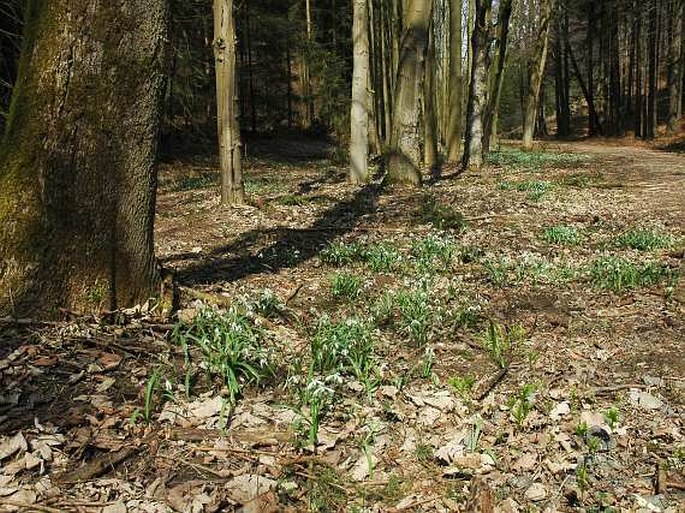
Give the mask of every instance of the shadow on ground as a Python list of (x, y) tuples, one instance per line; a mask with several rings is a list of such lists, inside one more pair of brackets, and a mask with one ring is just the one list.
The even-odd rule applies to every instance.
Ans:
[[(262, 273), (275, 273), (282, 269), (294, 267), (316, 256), (325, 245), (337, 237), (353, 229), (360, 218), (376, 211), (382, 189), (380, 185), (372, 184), (359, 189), (350, 199), (336, 204), (326, 211), (310, 227), (299, 229), (279, 228), (252, 230), (242, 234), (238, 240), (230, 244), (214, 248), (202, 261), (191, 263), (177, 272), (178, 283), (186, 286), (205, 285), (223, 281), (235, 281), (250, 275)], [(169, 256), (162, 264), (177, 264), (185, 260), (198, 259), (196, 254), (185, 253)], [(248, 251), (250, 247), (265, 236), (277, 239), (256, 253)]]

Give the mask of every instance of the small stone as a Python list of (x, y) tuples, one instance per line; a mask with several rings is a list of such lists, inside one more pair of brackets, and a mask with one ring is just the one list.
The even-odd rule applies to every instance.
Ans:
[(535, 483), (526, 490), (525, 495), (526, 499), (530, 500), (534, 502), (538, 502), (544, 500), (547, 496), (547, 491), (544, 486), (540, 483)]
[(646, 385), (656, 387), (660, 387), (664, 386), (664, 382), (662, 378), (646, 375), (644, 376), (643, 377), (643, 381)]
[(631, 389), (629, 395), (630, 399), (632, 403), (643, 408), (647, 410), (654, 410), (659, 409), (663, 406), (663, 402), (661, 400), (649, 393), (634, 389)]
[(567, 401), (563, 401), (557, 405), (552, 409), (550, 413), (550, 417), (552, 420), (556, 420), (570, 413), (570, 406)]

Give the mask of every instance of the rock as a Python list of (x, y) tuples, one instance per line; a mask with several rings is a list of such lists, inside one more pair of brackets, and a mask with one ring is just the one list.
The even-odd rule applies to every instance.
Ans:
[(643, 381), (646, 385), (656, 387), (660, 387), (664, 386), (664, 382), (662, 378), (646, 375), (644, 376), (643, 377)]
[(654, 410), (659, 409), (663, 406), (663, 402), (661, 400), (649, 393), (635, 389), (630, 389), (629, 397), (632, 403), (643, 408), (647, 410)]
[(550, 418), (553, 420), (557, 420), (562, 417), (570, 413), (570, 406), (567, 401), (563, 401), (555, 406), (550, 413)]
[(535, 483), (526, 490), (525, 495), (526, 499), (534, 502), (538, 502), (544, 500), (547, 496), (547, 491), (545, 487), (540, 483)]

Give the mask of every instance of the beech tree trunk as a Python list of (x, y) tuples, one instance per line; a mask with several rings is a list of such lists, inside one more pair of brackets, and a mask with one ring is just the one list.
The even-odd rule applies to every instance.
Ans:
[(435, 38), (433, 34), (433, 23), (430, 23), (426, 61), (423, 97), (424, 152), (424, 166), (431, 170), (436, 170), (439, 164), (438, 159), (438, 133), (436, 87), (436, 82), (437, 66), (436, 57)]
[(536, 118), (542, 82), (544, 78), (548, 48), (549, 37), (551, 22), (551, 17), (554, 5), (554, 0), (540, 0), (539, 12), (539, 27), (535, 43), (533, 57), (530, 63), (529, 70), (529, 85), (524, 108), (523, 127), (523, 140), (522, 145), (524, 149), (532, 149)]
[(490, 58), (489, 47), (490, 31), (489, 22), (492, 5), (492, 0), (475, 0), (475, 23), (471, 39), (471, 53), (472, 57), (471, 76), (467, 108), (467, 119), (464, 152), (462, 160), (463, 169), (472, 168), (479, 169), (483, 163), (483, 149), (482, 145), (483, 133), (483, 116), (487, 102), (488, 74), (490, 66)]
[(425, 71), (425, 63), (429, 24), (432, 10), (432, 0), (410, 0), (405, 13), (404, 33), (402, 37), (394, 101), (388, 169), (386, 180), (390, 183), (399, 183), (421, 185), (422, 154), (421, 149), (421, 107), (420, 102)]
[(16, 315), (54, 315), (60, 307), (72, 310), (115, 308), (141, 303), (157, 293), (158, 274), (153, 253), (153, 228), (156, 181), (155, 161), (164, 81), (168, 12), (167, 0), (96, 2), (85, 0), (28, 1), (19, 77), (16, 85), (5, 138), (0, 149), (0, 312)]
[(458, 162), (461, 154), (462, 121), (463, 101), (462, 48), (462, 0), (450, 0), (449, 32), (450, 36), (449, 49), (449, 88), (448, 113), (449, 117), (447, 135), (447, 162)]
[(368, 7), (367, 0), (354, 0), (353, 9), (353, 68), (351, 114), (350, 163), (350, 182), (359, 184), (368, 181), (369, 176), (368, 169), (369, 137), (369, 79), (370, 75), (369, 68), (369, 36)]
[(237, 97), (236, 70), (236, 41), (233, 8), (233, 0), (214, 0), (214, 39), (213, 44), (215, 59), (218, 135), (221, 176), (221, 203), (225, 205), (238, 204), (243, 204), (245, 200), (242, 172), (240, 130), (238, 118), (239, 112)]

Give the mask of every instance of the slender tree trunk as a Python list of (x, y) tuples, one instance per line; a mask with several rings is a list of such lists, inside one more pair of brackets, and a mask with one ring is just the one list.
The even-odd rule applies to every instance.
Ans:
[(493, 85), (489, 100), (485, 112), (484, 119), (483, 142), (483, 150), (486, 155), (489, 151), (491, 142), (497, 137), (496, 130), (496, 118), (498, 114), (507, 56), (507, 52), (509, 28), (512, 11), (512, 0), (502, 0), (499, 7), (498, 24), (498, 32), (496, 48), (496, 60), (495, 73), (493, 77)]
[(670, 33), (670, 42), (668, 50), (668, 76), (669, 106), (667, 126), (669, 133), (673, 134), (679, 131), (680, 106), (682, 105), (681, 95), (682, 77), (683, 72), (681, 54), (683, 17), (685, 8), (682, 0), (672, 0), (672, 4), (673, 10), (671, 14)]
[(431, 18), (432, 0), (410, 0), (405, 13), (404, 31), (402, 39), (394, 100), (392, 130), (389, 155), (388, 172), (386, 179), (389, 183), (400, 183), (420, 185), (421, 181), (422, 156), (421, 147), (421, 114), (420, 101), (425, 71), (425, 62), (429, 23)]
[(437, 116), (436, 85), (436, 79), (437, 69), (435, 39), (432, 21), (429, 25), (428, 45), (427, 50), (423, 98), (424, 153), (424, 166), (433, 171), (438, 168), (438, 139)]
[(642, 25), (642, 13), (641, 6), (635, 6), (636, 10), (635, 16), (636, 30), (635, 34), (636, 46), (636, 76), (635, 81), (636, 85), (635, 90), (635, 116), (634, 125), (635, 137), (640, 138), (644, 136), (643, 126), (644, 108), (644, 87), (643, 80)]
[(458, 162), (461, 155), (462, 121), (463, 115), (463, 93), (462, 56), (462, 0), (450, 0), (450, 17), (449, 32), (450, 36), (449, 49), (449, 96), (447, 144), (447, 161), (453, 163)]
[(304, 127), (308, 129), (312, 126), (314, 119), (314, 110), (313, 93), (311, 75), (311, 63), (313, 47), (313, 30), (312, 21), (311, 0), (305, 0), (306, 34), (306, 44), (305, 53), (303, 61), (303, 73), (302, 82), (305, 107), (304, 111), (305, 113)]
[(353, 67), (351, 117), (350, 158), (351, 165), (349, 178), (352, 183), (362, 183), (368, 181), (369, 121), (369, 48), (368, 6), (367, 0), (354, 0), (353, 7)]
[(648, 90), (647, 105), (646, 126), (644, 135), (646, 139), (652, 139), (655, 137), (657, 124), (657, 91), (658, 57), (657, 30), (658, 12), (656, 0), (650, 0), (648, 16), (649, 17), (648, 40)]
[(556, 105), (557, 131), (557, 137), (564, 138), (570, 135), (571, 118), (570, 105), (570, 78), (568, 57), (568, 53), (566, 45), (568, 38), (568, 20), (567, 7), (562, 3), (559, 7), (557, 21), (557, 27), (555, 41), (555, 83)]
[(483, 116), (485, 107), (487, 103), (488, 73), (490, 66), (490, 54), (489, 50), (490, 34), (490, 19), (492, 4), (492, 0), (475, 0), (475, 23), (471, 39), (471, 53), (473, 58), (467, 108), (467, 115), (464, 154), (462, 160), (463, 169), (473, 168), (478, 169), (482, 166), (484, 159), (482, 144), (483, 136)]
[(587, 85), (583, 78), (581, 71), (570, 44), (570, 42), (567, 46), (569, 58), (570, 58), (578, 83), (588, 105), (589, 115), (591, 120), (596, 120), (590, 122), (591, 131), (590, 132), (591, 136), (595, 136), (602, 133), (602, 128), (595, 108), (594, 99), (594, 95), (591, 94)]
[(238, 121), (238, 112), (236, 70), (236, 40), (233, 7), (233, 0), (214, 0), (214, 40), (213, 45), (215, 57), (217, 112), (220, 166), (221, 172), (221, 203), (225, 205), (238, 204), (243, 204), (245, 200), (242, 172), (240, 133), (240, 129)]
[(257, 125), (256, 104), (254, 86), (253, 58), (251, 32), (251, 27), (252, 21), (250, 13), (250, 4), (248, 1), (245, 5), (246, 20), (245, 31), (247, 61), (248, 83), (248, 89), (250, 100), (250, 107), (251, 129), (254, 134), (257, 130)]
[(48, 2), (31, 1), (28, 5), (19, 77), (16, 84), (7, 129), (0, 153), (0, 312), (16, 315), (55, 315), (60, 307), (72, 310), (133, 306), (157, 294), (158, 275), (153, 254), (153, 225), (155, 206), (157, 140), (163, 95), (168, 18), (168, 8), (166, 0), (149, 0), (144, 3), (131, 0), (97, 4), (84, 0), (55, 0)]
[(529, 67), (529, 86), (525, 102), (523, 122), (523, 140), (522, 145), (524, 149), (532, 149), (535, 126), (535, 120), (538, 109), (538, 101), (540, 97), (541, 86), (544, 79), (552, 14), (554, 6), (554, 0), (540, 0), (540, 12), (539, 27), (535, 43), (533, 58)]

